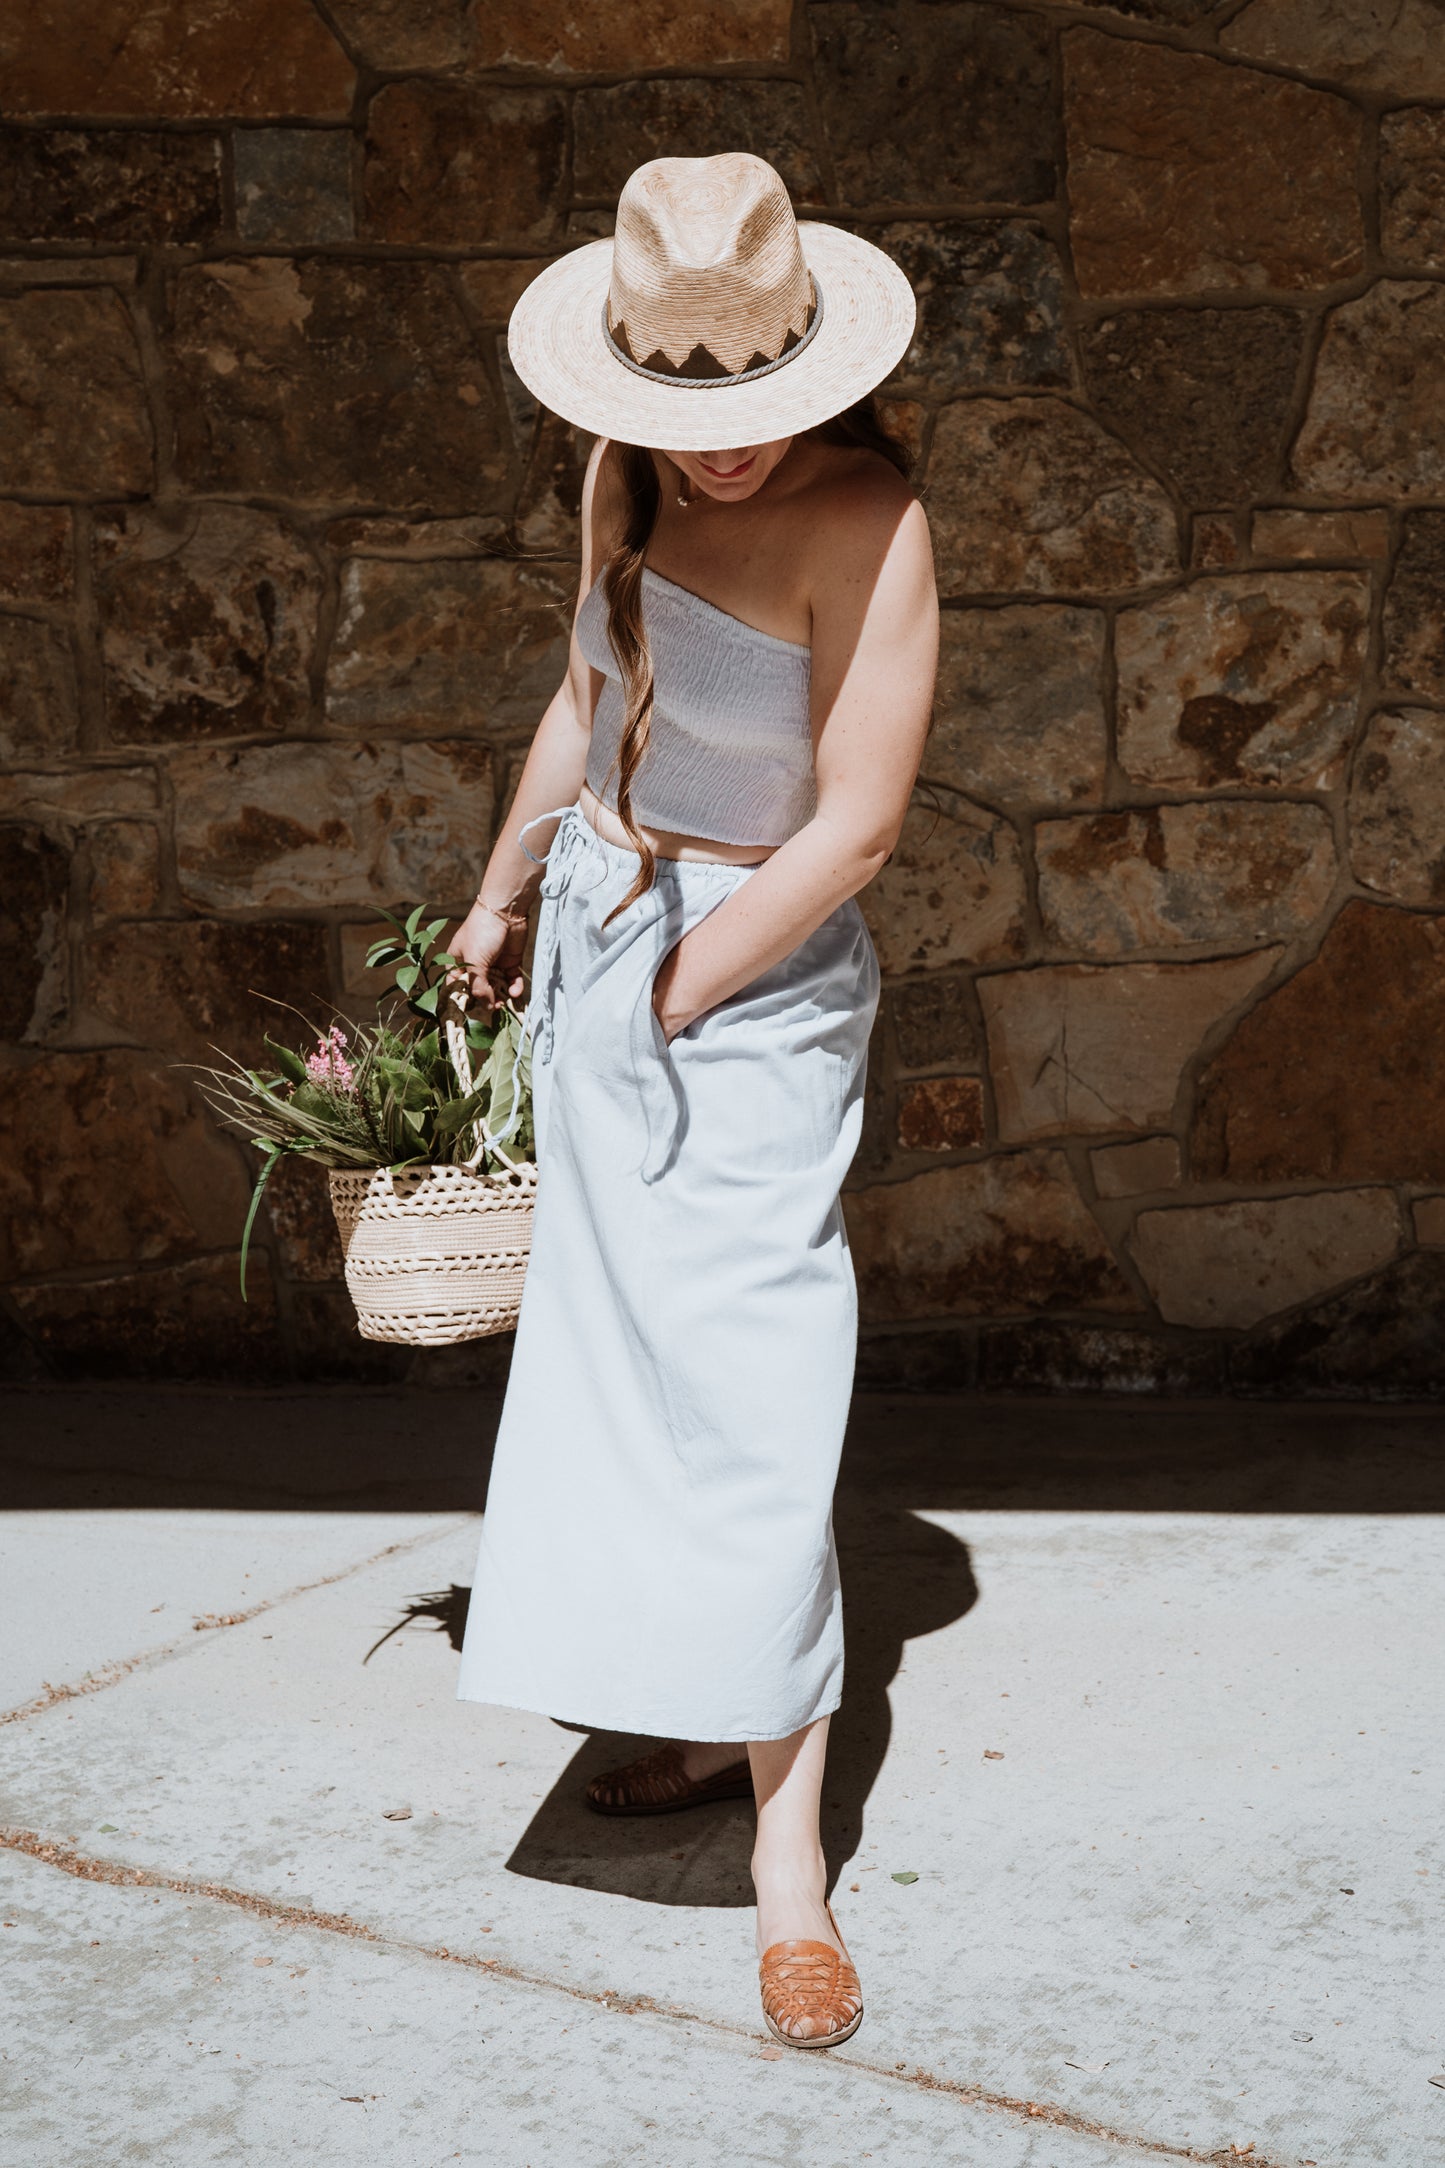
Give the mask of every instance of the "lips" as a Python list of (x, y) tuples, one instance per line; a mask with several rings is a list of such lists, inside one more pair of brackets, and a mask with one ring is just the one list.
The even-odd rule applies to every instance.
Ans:
[(729, 470), (720, 470), (705, 462), (699, 462), (705, 471), (719, 480), (728, 481), (745, 476), (756, 462), (756, 453), (745, 462)]

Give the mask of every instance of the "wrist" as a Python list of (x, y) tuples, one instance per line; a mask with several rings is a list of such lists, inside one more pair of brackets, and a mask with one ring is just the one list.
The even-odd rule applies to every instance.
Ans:
[(481, 911), (499, 920), (514, 931), (524, 930), (528, 926), (530, 913), (527, 905), (514, 902), (507, 904), (495, 904), (480, 894), (476, 897), (472, 909)]

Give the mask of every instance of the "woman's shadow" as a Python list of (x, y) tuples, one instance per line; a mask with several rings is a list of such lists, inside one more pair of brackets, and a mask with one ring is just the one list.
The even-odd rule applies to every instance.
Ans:
[[(869, 1491), (839, 1490), (833, 1514), (843, 1588), (846, 1659), (843, 1700), (831, 1723), (822, 1818), (830, 1891), (841, 1869), (861, 1848), (867, 1801), (888, 1747), (891, 1725), (888, 1691), (908, 1640), (940, 1630), (963, 1616), (978, 1598), (967, 1547), (946, 1531)], [(508, 1870), (523, 1876), (655, 1902), (699, 1906), (750, 1906), (754, 1900), (748, 1865), (753, 1839), (753, 1810), (747, 1801), (725, 1802), (682, 1815), (611, 1818), (590, 1811), (581, 1797), (587, 1779), (656, 1743), (647, 1739), (567, 1725), (585, 1740), (538, 1810), (507, 1861)]]

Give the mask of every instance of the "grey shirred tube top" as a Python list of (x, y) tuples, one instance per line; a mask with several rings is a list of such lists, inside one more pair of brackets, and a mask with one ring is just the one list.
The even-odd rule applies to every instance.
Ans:
[[(632, 789), (632, 815), (642, 825), (729, 843), (777, 845), (814, 816), (816, 792), (810, 710), (811, 649), (762, 632), (644, 566), (642, 612), (655, 675), (650, 740)], [(606, 600), (600, 574), (582, 602), (577, 621), (579, 645), (588, 663), (606, 677), (594, 716), (585, 780), (603, 803), (616, 810), (616, 762), (625, 710), (620, 668), (608, 642)]]

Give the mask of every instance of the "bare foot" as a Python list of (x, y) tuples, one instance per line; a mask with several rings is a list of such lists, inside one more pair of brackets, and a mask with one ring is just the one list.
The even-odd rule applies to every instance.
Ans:
[(814, 1861), (782, 1860), (775, 1865), (755, 1855), (752, 1868), (757, 1901), (757, 1949), (760, 1956), (777, 1941), (807, 1939), (822, 1942), (841, 1952), (842, 1946), (825, 1909), (826, 1867), (820, 1854)]

